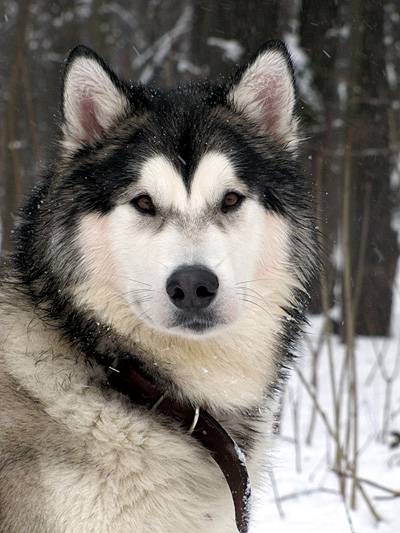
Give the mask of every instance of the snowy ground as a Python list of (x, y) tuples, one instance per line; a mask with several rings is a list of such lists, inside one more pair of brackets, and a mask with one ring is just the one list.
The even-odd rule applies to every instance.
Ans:
[[(362, 484), (383, 521), (377, 523), (359, 496), (357, 511), (350, 511), (338, 493), (338, 478), (332, 471), (334, 446), (323, 422), (318, 414), (312, 444), (307, 446), (305, 442), (310, 423), (312, 404), (309, 394), (294, 372), (290, 381), (284, 404), (282, 435), (275, 450), (270, 455), (277, 494), (275, 498), (271, 480), (267, 485), (267, 494), (257, 513), (257, 520), (250, 533), (400, 533), (400, 498), (386, 499), (390, 495), (367, 484)], [(377, 482), (396, 491), (400, 491), (400, 447), (390, 449), (390, 431), (400, 431), (400, 363), (400, 339), (358, 338), (357, 343), (359, 398), (359, 477)], [(332, 423), (332, 401), (327, 351), (325, 347), (320, 354), (318, 377), (319, 382), (318, 397), (320, 403)], [(382, 434), (385, 414), (389, 412), (384, 407), (387, 388), (383, 375), (393, 376), (392, 397), (386, 435)], [(303, 357), (298, 364), (303, 374), (310, 382), (311, 368), (310, 349), (305, 344)], [(338, 371), (345, 351), (337, 337), (332, 337), (336, 367)], [(314, 318), (309, 336), (315, 346), (321, 326), (321, 318)], [(295, 446), (296, 434), (299, 445)]]

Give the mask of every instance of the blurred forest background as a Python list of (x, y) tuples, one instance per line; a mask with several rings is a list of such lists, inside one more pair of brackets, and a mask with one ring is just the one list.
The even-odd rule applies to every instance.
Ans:
[(267, 39), (278, 38), (285, 40), (293, 56), (303, 108), (304, 142), (303, 153), (305, 168), (314, 176), (317, 213), (326, 254), (325, 269), (315, 289), (313, 311), (329, 310), (333, 331), (339, 329), (344, 339), (355, 334), (387, 335), (393, 322), (392, 303), (399, 249), (398, 245), (400, 192), (399, 162), (400, 144), (400, 13), (398, 0), (279, 0), (220, 0), (78, 0), (67, 2), (59, 0), (0, 0), (0, 201), (2, 250), (8, 250), (16, 212), (23, 196), (37, 179), (40, 170), (55, 148), (62, 67), (69, 50), (79, 43), (92, 47), (106, 59), (121, 76), (142, 82), (171, 86), (181, 81), (228, 72), (237, 63), (243, 61)]
[[(400, 0), (73, 0), (0, 0), (0, 233), (2, 253), (9, 251), (17, 208), (55, 150), (58, 130), (61, 73), (68, 51), (79, 43), (95, 48), (121, 76), (139, 82), (172, 86), (183, 81), (227, 73), (268, 39), (282, 38), (289, 47), (296, 69), (304, 132), (302, 158), (306, 172), (313, 176), (316, 209), (321, 242), (325, 250), (323, 271), (314, 286), (312, 327), (305, 338), (305, 357), (289, 382), (282, 401), (281, 447), (285, 469), (270, 478), (277, 510), (283, 519), (287, 505), (293, 522), (274, 522), (275, 506), (265, 506), (267, 531), (299, 531), (299, 516), (306, 532), (374, 531), (361, 516), (359, 529), (351, 512), (361, 500), (370, 521), (389, 520), (381, 533), (400, 531), (399, 501), (400, 437), (400, 269), (398, 265), (400, 234)], [(301, 497), (312, 494), (308, 503)], [(294, 472), (285, 467), (292, 463)]]

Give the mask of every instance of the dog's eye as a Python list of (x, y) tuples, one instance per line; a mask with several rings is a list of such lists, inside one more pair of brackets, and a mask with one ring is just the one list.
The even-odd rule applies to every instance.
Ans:
[(239, 193), (233, 192), (228, 192), (224, 197), (221, 204), (221, 209), (223, 213), (227, 213), (236, 209), (240, 206), (244, 199), (244, 196), (240, 195)]
[(148, 195), (143, 194), (138, 196), (131, 201), (131, 203), (140, 213), (152, 216), (154, 216), (156, 212), (154, 204), (150, 196)]

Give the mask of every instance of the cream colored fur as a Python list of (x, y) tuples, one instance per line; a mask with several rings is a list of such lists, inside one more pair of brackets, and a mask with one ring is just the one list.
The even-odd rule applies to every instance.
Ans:
[[(282, 217), (267, 213), (256, 201), (246, 200), (237, 221), (223, 230), (197, 216), (231, 187), (244, 190), (227, 158), (219, 154), (207, 154), (199, 163), (190, 192), (186, 192), (181, 177), (162, 156), (150, 159), (130, 197), (146, 192), (167, 209), (171, 204), (183, 216), (183, 222), (173, 224), (158, 232), (140, 226), (142, 216), (124, 202), (107, 217), (88, 215), (82, 219), (80, 242), (86, 279), (71, 290), (79, 308), (88, 308), (126, 338), (144, 348), (144, 356), (170, 375), (189, 399), (196, 403), (212, 405), (225, 411), (240, 408), (249, 408), (261, 404), (266, 385), (274, 380), (277, 364), (274, 351), (281, 320), (285, 317), (283, 308), (290, 303), (291, 292), (298, 284), (289, 267), (289, 227)], [(164, 288), (170, 273), (183, 264), (205, 264), (218, 275), (220, 286), (215, 304), (227, 323), (206, 335), (191, 337), (189, 332), (167, 328), (168, 316), (174, 309)]]
[[(15, 295), (10, 294), (11, 303), (1, 306), (0, 323), (1, 332), (0, 377), (2, 407), (0, 418), (3, 429), (11, 425), (12, 448), (24, 445), (37, 452), (37, 459), (31, 464), (35, 474), (27, 478), (17, 466), (9, 472), (10, 477), (18, 481), (18, 492), (13, 496), (16, 506), (8, 528), (1, 533), (173, 533), (233, 533), (235, 529), (233, 519), (234, 513), (229, 491), (221, 473), (208, 454), (190, 436), (169, 430), (156, 415), (128, 407), (117, 394), (104, 395), (95, 387), (88, 386), (88, 369), (74, 359), (76, 355), (55, 330), (48, 328), (22, 300), (15, 304)], [(228, 370), (229, 346), (223, 350), (215, 339), (208, 347), (213, 352), (207, 353), (206, 346), (185, 344), (189, 351), (167, 350), (168, 343), (157, 344), (157, 338), (147, 334), (143, 328), (140, 335), (153, 347), (157, 345), (156, 355), (164, 354), (159, 363), (176, 364), (179, 380), (187, 380), (187, 392), (191, 387), (209, 395), (213, 402), (230, 405), (259, 401), (262, 406), (262, 389), (257, 372), (271, 372), (270, 355), (264, 353), (265, 365), (262, 369), (260, 346), (251, 346), (251, 338), (237, 340), (244, 352), (234, 351), (228, 378), (219, 383), (217, 377)], [(248, 464), (257, 493), (266, 442), (262, 439)], [(41, 495), (34, 520), (26, 520), (18, 514), (18, 509), (29, 509), (29, 502), (35, 499), (37, 494)], [(235, 425), (235, 418), (220, 413), (227, 429)], [(9, 444), (0, 435), (0, 449), (3, 453)], [(3, 488), (8, 484), (7, 471), (1, 473)], [(265, 421), (265, 427), (258, 427), (266, 437), (270, 427)], [(0, 517), (5, 512), (2, 489)], [(258, 360), (258, 367), (248, 372), (252, 362)], [(47, 525), (38, 528), (39, 518)], [(234, 391), (235, 399), (227, 397)], [(266, 412), (266, 422), (271, 414)], [(245, 393), (240, 392), (244, 384)], [(208, 366), (209, 372), (202, 371)]]
[[(54, 234), (54, 250), (59, 250), (59, 267), (78, 269), (80, 282), (68, 288), (76, 307), (93, 315), (123, 338), (129, 348), (141, 347), (141, 356), (174, 381), (186, 400), (205, 406), (233, 434), (244, 422), (256, 425), (259, 435), (247, 461), (255, 495), (259, 492), (275, 402), (265, 399), (268, 388), (277, 379), (279, 336), (282, 321), (289, 320), (283, 309), (290, 304), (292, 290), (300, 284), (291, 272), (289, 254), (289, 224), (280, 216), (267, 213), (236, 178), (234, 167), (223, 154), (210, 153), (199, 162), (189, 194), (177, 172), (166, 159), (156, 155), (141, 169), (141, 177), (108, 216), (87, 215), (82, 218), (75, 244), (81, 259), (77, 265), (65, 265), (61, 234)], [(96, 386), (97, 370), (89, 368), (57, 329), (42, 318), (19, 289), (5, 283), (0, 300), (0, 510), (1, 533), (235, 533), (234, 510), (227, 484), (209, 454), (190, 436), (171, 426), (157, 413), (130, 406), (118, 393)], [(218, 275), (221, 284), (215, 303), (223, 320), (212, 332), (201, 336), (167, 326), (172, 307), (165, 292), (166, 279), (176, 267), (193, 263), (208, 266)], [(101, 87), (92, 82), (104, 74), (86, 58), (82, 58), (67, 78), (65, 144), (68, 150), (76, 149), (87, 133), (79, 118), (81, 98), (88, 98), (96, 115), (96, 125), (106, 129), (126, 103), (105, 74)], [(163, 209), (172, 209), (175, 222), (157, 232), (128, 204), (135, 194), (150, 194)], [(210, 205), (220, 201), (224, 192), (232, 188), (248, 196), (233, 222), (209, 223)], [(245, 89), (232, 95), (235, 104), (251, 113), (256, 111), (245, 99)], [(249, 422), (243, 413), (245, 409), (259, 410), (263, 422)], [(274, 77), (280, 90), (286, 90), (280, 81), (282, 63), (274, 58)], [(278, 122), (279, 135), (286, 138), (291, 131), (288, 123)], [(250, 89), (259, 87), (253, 71), (244, 79)], [(291, 95), (284, 93), (285, 104), (291, 106)], [(262, 66), (261, 58), (255, 64), (256, 73)], [(112, 104), (105, 113), (105, 98)]]
[[(105, 393), (90, 384), (90, 372), (59, 332), (40, 319), (26, 300), (11, 289), (0, 306), (0, 400), (7, 406), (0, 409), (0, 422), (9, 437), (0, 437), (0, 452), (12, 454), (9, 434), (15, 447), (25, 446), (36, 453), (30, 464), (35, 474), (24, 475), (19, 469), (1, 472), (3, 487), (16, 478), (19, 484), (15, 492), (16, 513), (40, 494), (40, 501), (35, 507), (36, 518), (29, 524), (15, 514), (8, 518), (6, 533), (229, 533), (235, 532), (233, 507), (230, 494), (221, 473), (208, 454), (190, 436), (168, 428), (157, 414), (129, 407), (115, 392)], [(282, 308), (290, 302), (291, 289), (298, 284), (289, 269), (288, 226), (282, 218), (265, 212), (249, 198), (239, 226), (219, 234), (215, 229), (188, 223), (191, 230), (180, 234), (186, 245), (175, 252), (169, 236), (166, 245), (145, 237), (141, 248), (139, 231), (135, 234), (134, 214), (124, 221), (117, 207), (114, 213), (101, 219), (91, 215), (82, 220), (79, 242), (82, 254), (83, 281), (71, 290), (77, 306), (91, 311), (134, 346), (139, 343), (147, 360), (173, 379), (187, 400), (207, 406), (229, 431), (242, 421), (237, 409), (259, 409), (264, 415), (258, 428), (261, 436), (248, 462), (256, 494), (260, 480), (273, 405), (263, 406), (266, 389), (276, 378), (276, 339), (284, 313)], [(157, 322), (158, 312), (149, 310), (150, 319), (143, 321), (142, 310), (128, 299), (129, 279), (124, 260), (128, 259), (136, 282), (153, 280), (153, 290), (164, 293), (165, 278), (183, 261), (189, 247), (193, 257), (206, 264), (212, 256), (214, 269), (221, 280), (222, 306), (226, 307), (227, 324), (208, 336), (194, 338), (168, 332)], [(164, 202), (173, 201), (183, 216), (191, 212), (194, 218), (213, 199), (207, 197), (207, 190), (218, 199), (227, 186), (239, 186), (226, 160), (214, 155), (201, 162), (189, 196), (163, 160), (154, 162), (173, 186), (162, 191), (163, 175), (159, 176), (159, 189)], [(138, 271), (133, 256), (129, 255), (129, 241), (135, 241), (134, 250), (146, 268)], [(13, 506), (0, 488), (0, 515)], [(212, 187), (210, 173), (218, 177), (219, 187)], [(167, 302), (155, 299), (150, 305), (165, 307)]]
[[(29, 307), (18, 302), (1, 307), (1, 360), (3, 378), (10, 388), (26, 390), (31, 400), (40, 402), (26, 410), (24, 402), (14, 401), (9, 415), (11, 423), (16, 411), (21, 422), (14, 438), (38, 450), (39, 481), (30, 483), (21, 477), (20, 482), (24, 489), (18, 499), (20, 507), (25, 505), (23, 499), (32, 497), (31, 491), (43, 493), (43, 499), (37, 511), (45, 515), (49, 529), (32, 529), (15, 518), (17, 526), (9, 533), (148, 533), (235, 533), (233, 504), (227, 487), (218, 468), (203, 449), (188, 436), (165, 428), (155, 414), (130, 409), (115, 393), (105, 397), (96, 387), (87, 386), (88, 370), (76, 361), (76, 356), (58, 334), (41, 321)], [(249, 467), (256, 496), (265, 459), (272, 406), (264, 407), (265, 387), (275, 379), (274, 340), (282, 312), (280, 307), (289, 297), (287, 286), (294, 283), (285, 267), (286, 255), (283, 248), (285, 225), (281, 220), (266, 216), (263, 230), (266, 236), (262, 245), (265, 251), (257, 266), (254, 285), (268, 300), (258, 305), (246, 304), (242, 318), (231, 327), (205, 340), (190, 340), (157, 332), (133, 316), (128, 307), (105, 288), (96, 291), (96, 301), (93, 286), (80, 287), (80, 305), (94, 304), (117, 330), (140, 342), (155, 365), (165, 368), (191, 401), (212, 404), (213, 412), (229, 431), (238, 421), (233, 409), (258, 406), (264, 413), (264, 423), (258, 428), (266, 438), (261, 438), (251, 456)], [(31, 409), (40, 409), (41, 417), (38, 428), (31, 421)]]

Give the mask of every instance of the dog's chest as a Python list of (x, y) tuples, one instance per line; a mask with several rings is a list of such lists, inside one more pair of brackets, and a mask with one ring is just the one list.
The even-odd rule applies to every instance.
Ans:
[[(6, 358), (7, 370), (13, 376), (8, 385), (12, 398), (13, 412), (6, 420), (14, 420), (18, 410), (19, 424), (13, 424), (5, 444), (13, 457), (18, 442), (34, 452), (29, 471), (20, 473), (18, 480), (18, 501), (14, 500), (10, 491), (4, 490), (6, 517), (13, 525), (12, 533), (169, 533), (236, 533), (232, 498), (222, 473), (207, 451), (192, 437), (156, 413), (143, 408), (128, 406), (117, 393), (106, 393), (93, 382), (86, 365), (71, 362), (69, 357), (45, 357), (35, 364), (35, 358), (10, 344), (8, 352), (14, 355)], [(28, 530), (22, 529), (17, 509), (30, 508), (32, 500), (38, 502)], [(230, 420), (219, 420), (227, 430), (238, 429), (236, 421), (232, 425)], [(6, 484), (15, 485), (15, 472), (10, 471), (10, 478), (5, 480)], [(21, 401), (18, 382), (28, 394)], [(257, 466), (253, 461), (250, 470), (255, 471)], [(13, 335), (11, 339), (19, 339), (22, 335)], [(31, 474), (33, 469), (38, 475), (33, 478)], [(37, 340), (37, 353), (41, 346)], [(32, 347), (35, 338), (29, 340)]]
[(143, 532), (165, 533), (186, 532), (231, 533), (235, 531), (233, 506), (228, 488), (220, 471), (207, 452), (198, 445), (193, 439), (176, 428), (169, 428), (151, 414), (134, 408), (130, 412), (118, 407), (117, 401), (92, 409), (89, 403), (81, 414), (80, 424), (76, 421), (77, 411), (73, 408), (69, 410), (70, 421), (66, 415), (66, 423), (72, 422), (78, 431), (72, 432), (70, 442), (64, 442), (64, 457), (44, 460), (42, 468), (45, 491), (49, 496), (49, 512), (60, 532), (70, 533)]

